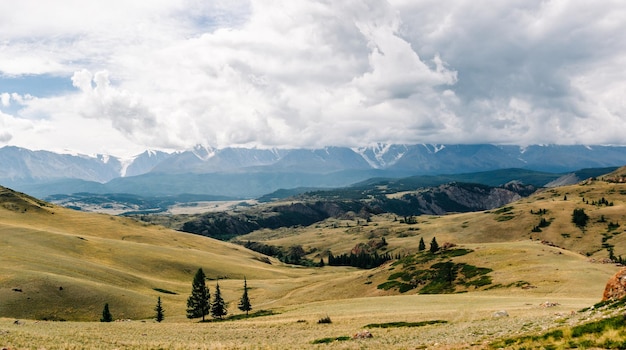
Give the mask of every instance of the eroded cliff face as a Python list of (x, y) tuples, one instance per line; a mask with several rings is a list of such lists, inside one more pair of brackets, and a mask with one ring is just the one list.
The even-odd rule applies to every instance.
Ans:
[(452, 183), (407, 193), (399, 197), (388, 197), (380, 194), (369, 198), (358, 200), (304, 200), (286, 204), (255, 207), (239, 212), (208, 213), (192, 218), (176, 229), (226, 240), (263, 228), (275, 229), (280, 227), (307, 226), (331, 217), (343, 219), (360, 219), (367, 220), (371, 215), (386, 212), (402, 216), (429, 215), (442, 215), (453, 212), (466, 212), (487, 210), (503, 206), (530, 194), (535, 191), (535, 187), (514, 183), (499, 187), (493, 187), (477, 184)]
[(412, 215), (427, 214), (441, 215), (452, 212), (465, 212), (487, 210), (499, 207), (520, 199), (534, 192), (536, 188), (532, 186), (517, 184), (508, 184), (502, 187), (493, 187), (476, 184), (453, 183), (442, 185), (422, 191), (414, 193), (406, 194), (399, 199), (411, 204)]

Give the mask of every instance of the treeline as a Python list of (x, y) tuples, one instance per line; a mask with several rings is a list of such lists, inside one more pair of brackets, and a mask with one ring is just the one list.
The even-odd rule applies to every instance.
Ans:
[(301, 245), (296, 245), (292, 246), (287, 249), (258, 242), (252, 241), (243, 242), (234, 242), (240, 244), (249, 249), (260, 253), (269, 256), (276, 258), (282, 262), (289, 264), (308, 266), (321, 266), (317, 264), (310, 260), (305, 258), (306, 254), (307, 254)]
[[(292, 246), (285, 250), (283, 248), (253, 241), (248, 241), (244, 242), (236, 242), (251, 250), (276, 258), (285, 263), (306, 266), (316, 266), (321, 267), (325, 265), (323, 258), (317, 263), (305, 258), (306, 253), (302, 246), (298, 245)], [(373, 253), (368, 253), (363, 251), (358, 253), (343, 254), (334, 256), (330, 251), (328, 255), (328, 266), (349, 266), (367, 269), (377, 267), (388, 261), (393, 259), (394, 257), (387, 253), (383, 254)]]
[(376, 252), (370, 254), (365, 252), (361, 252), (358, 254), (353, 253), (347, 254), (346, 253), (336, 256), (329, 252), (328, 257), (328, 265), (333, 266), (349, 266), (361, 268), (366, 269), (377, 267), (388, 261), (392, 259), (392, 256), (388, 253), (380, 255)]

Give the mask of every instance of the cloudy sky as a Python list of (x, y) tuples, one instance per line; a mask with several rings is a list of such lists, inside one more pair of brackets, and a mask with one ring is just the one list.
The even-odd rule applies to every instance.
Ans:
[(308, 1), (238, 0), (19, 0), (0, 10), (0, 146), (13, 145), (33, 149), (130, 155), (149, 149), (179, 150), (200, 144), (216, 147), (287, 147), (362, 146), (380, 143), (626, 144), (626, 1), (529, 0), (509, 1), (416, 0)]

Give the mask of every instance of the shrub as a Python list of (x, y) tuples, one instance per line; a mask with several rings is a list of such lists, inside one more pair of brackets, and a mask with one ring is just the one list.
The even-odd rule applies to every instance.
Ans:
[(380, 323), (368, 324), (363, 328), (386, 328), (409, 327), (420, 327), (428, 325), (448, 323), (444, 320), (429, 320), (431, 321), (411, 322), (401, 322), (403, 321), (398, 322)]
[(331, 324), (332, 322), (331, 318), (327, 315), (328, 316), (323, 317), (318, 320), (318, 324)]
[(154, 290), (161, 293), (168, 294), (177, 295), (178, 293), (164, 289), (160, 288), (153, 288), (153, 290)]
[(313, 344), (326, 344), (331, 343), (335, 341), (344, 341), (349, 340), (352, 338), (348, 336), (340, 336), (335, 338), (329, 337), (317, 339), (311, 342)]

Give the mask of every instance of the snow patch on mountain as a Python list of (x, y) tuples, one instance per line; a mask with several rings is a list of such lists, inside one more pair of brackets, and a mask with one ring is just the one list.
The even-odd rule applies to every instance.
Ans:
[(405, 155), (409, 148), (405, 145), (397, 145), (385, 143), (377, 143), (370, 146), (364, 147), (352, 148), (353, 151), (358, 154), (374, 169), (384, 169), (394, 165), (400, 159)]
[(201, 160), (206, 161), (210, 159), (215, 156), (218, 150), (215, 148), (198, 144), (198, 145), (194, 146), (192, 150), (191, 151), (195, 156)]
[(139, 155), (137, 155), (132, 157), (126, 158), (121, 158), (120, 161), (121, 165), (120, 174), (121, 177), (125, 177), (127, 173), (128, 167), (132, 165), (133, 164), (135, 160)]

